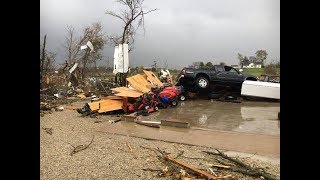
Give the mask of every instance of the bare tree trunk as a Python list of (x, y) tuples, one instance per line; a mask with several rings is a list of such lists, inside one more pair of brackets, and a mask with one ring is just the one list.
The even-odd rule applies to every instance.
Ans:
[(42, 51), (42, 55), (40, 63), (41, 63), (40, 76), (40, 89), (44, 88), (43, 87), (42, 82), (43, 84), (43, 73), (44, 69), (45, 55), (46, 38), (47, 34), (46, 36), (45, 34), (44, 39)]
[(83, 63), (82, 76), (81, 77), (83, 82), (85, 78), (86, 73), (85, 75), (86, 71), (85, 73), (87, 66), (88, 57), (89, 53), (89, 50), (87, 49), (84, 56)]

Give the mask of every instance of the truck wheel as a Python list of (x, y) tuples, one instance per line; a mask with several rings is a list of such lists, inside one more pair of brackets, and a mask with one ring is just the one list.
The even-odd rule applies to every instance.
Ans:
[(198, 87), (202, 89), (207, 89), (209, 86), (209, 82), (207, 78), (203, 77), (198, 77), (200, 78), (197, 78), (196, 82)]

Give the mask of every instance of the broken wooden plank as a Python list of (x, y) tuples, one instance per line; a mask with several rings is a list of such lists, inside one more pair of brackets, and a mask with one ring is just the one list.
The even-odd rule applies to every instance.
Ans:
[(200, 170), (197, 168), (182, 161), (175, 159), (172, 158), (168, 156), (165, 156), (164, 159), (167, 160), (168, 160), (179, 165), (191, 170), (192, 171), (199, 175), (203, 177), (205, 177), (209, 180), (213, 180), (217, 179), (217, 177), (201, 170)]
[(121, 100), (124, 98), (117, 96), (108, 96), (104, 97), (100, 97), (100, 99), (110, 99), (117, 100)]
[(161, 125), (168, 126), (178, 127), (183, 128), (189, 128), (190, 126), (191, 125), (187, 122), (178, 121), (166, 120), (161, 120)]
[(144, 121), (136, 121), (137, 124), (143, 125), (156, 128), (160, 128), (160, 123), (162, 122), (158, 122)]
[(79, 94), (78, 93), (77, 97), (82, 98), (86, 98), (85, 94), (83, 93)]
[(145, 74), (146, 74), (148, 79), (154, 84), (158, 86), (164, 86), (164, 84), (157, 78), (153, 72), (149, 71), (143, 70)]
[(80, 109), (83, 107), (75, 106), (65, 106), (62, 108), (69, 110), (75, 110)]
[(137, 120), (137, 116), (133, 115), (122, 115), (121, 117), (121, 121), (132, 122), (133, 122)]

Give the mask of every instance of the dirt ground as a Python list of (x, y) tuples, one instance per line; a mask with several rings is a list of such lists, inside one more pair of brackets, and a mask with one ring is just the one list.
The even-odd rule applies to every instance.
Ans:
[[(76, 111), (68, 110), (49, 113), (40, 118), (40, 179), (174, 179), (174, 176), (166, 176), (162, 177), (158, 176), (160, 171), (148, 171), (142, 170), (148, 168), (158, 170), (164, 170), (169, 163), (160, 161), (155, 152), (144, 147), (158, 148), (170, 154), (171, 157), (175, 157), (179, 154), (178, 159), (183, 161), (208, 172), (209, 164), (219, 164), (216, 160), (218, 156), (208, 155), (201, 151), (214, 151), (214, 148), (187, 145), (133, 137), (100, 132), (98, 131), (102, 126), (111, 125), (110, 121), (120, 119), (116, 116), (106, 115), (99, 116), (95, 118), (86, 117), (82, 117)], [(280, 161), (260, 156), (247, 154), (243, 155), (232, 152), (225, 152), (232, 156), (238, 156), (243, 161), (249, 163), (253, 166), (265, 168), (267, 172), (280, 177)], [(218, 175), (231, 175), (236, 179), (262, 179), (260, 178), (254, 178), (237, 173), (213, 168), (213, 171)], [(93, 142), (88, 148), (71, 155), (70, 154), (75, 146), (89, 144), (93, 137)], [(51, 135), (43, 128), (52, 128), (52, 133)], [(82, 102), (75, 105), (85, 105)]]

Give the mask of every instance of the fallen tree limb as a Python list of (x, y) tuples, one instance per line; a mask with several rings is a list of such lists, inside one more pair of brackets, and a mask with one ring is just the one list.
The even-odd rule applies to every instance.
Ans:
[(75, 147), (73, 146), (71, 146), (75, 148), (73, 150), (70, 154), (71, 156), (76, 153), (83, 150), (87, 149), (93, 142), (94, 137), (93, 135), (91, 142), (87, 145), (79, 145)]
[(212, 167), (224, 168), (228, 169), (231, 167), (229, 166), (220, 165), (214, 164), (205, 164)]
[(160, 169), (156, 169), (146, 168), (141, 169), (144, 171), (158, 172), (162, 172), (162, 170)]
[(196, 159), (208, 161), (206, 158), (202, 158), (192, 157), (180, 156), (183, 158), (192, 159)]
[(44, 128), (42, 126), (42, 129), (44, 129), (46, 132), (47, 133), (51, 135), (52, 135), (52, 128)]
[(203, 177), (205, 177), (209, 180), (213, 180), (217, 179), (217, 177), (205, 172), (194, 167), (182, 161), (174, 159), (168, 156), (165, 156), (164, 159), (172, 162), (186, 168), (191, 170), (197, 174)]
[(133, 151), (130, 145), (126, 142), (126, 144), (132, 153), (132, 151)]
[(240, 166), (244, 167), (245, 168), (250, 169), (252, 168), (239, 160), (235, 158), (232, 158), (228, 156), (222, 152), (217, 149), (215, 149), (218, 153), (211, 152), (207, 151), (202, 151), (208, 154), (211, 154), (218, 155), (226, 159), (239, 165)]
[(217, 149), (214, 149), (219, 153), (207, 151), (201, 151), (208, 154), (221, 156), (222, 157), (232, 162), (233, 162), (243, 168), (233, 167), (231, 167), (231, 166), (227, 168), (222, 166), (219, 168), (222, 168), (227, 169), (232, 171), (241, 173), (247, 175), (255, 177), (259, 177), (262, 176), (266, 179), (271, 180), (276, 180), (281, 179), (271, 174), (265, 172), (264, 169), (260, 168), (254, 168), (246, 164), (235, 158), (230, 157), (225, 154)]

